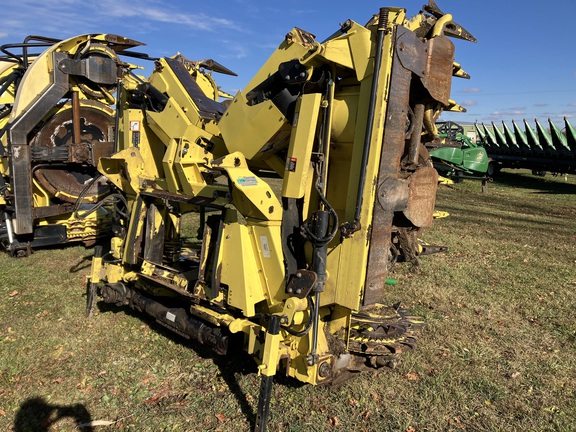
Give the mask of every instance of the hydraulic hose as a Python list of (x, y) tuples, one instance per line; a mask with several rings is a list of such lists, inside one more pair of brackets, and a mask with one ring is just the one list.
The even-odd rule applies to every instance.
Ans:
[(380, 10), (377, 31), (377, 39), (372, 83), (371, 88), (368, 114), (366, 131), (363, 148), (360, 176), (358, 183), (357, 196), (354, 220), (350, 229), (347, 233), (349, 235), (357, 231), (361, 228), (360, 221), (363, 199), (364, 186), (366, 179), (366, 171), (369, 158), (374, 126), (375, 113), (377, 104), (377, 96), (382, 58), (382, 51), (384, 42), (384, 38), (387, 33), (389, 10), (388, 8), (381, 8)]

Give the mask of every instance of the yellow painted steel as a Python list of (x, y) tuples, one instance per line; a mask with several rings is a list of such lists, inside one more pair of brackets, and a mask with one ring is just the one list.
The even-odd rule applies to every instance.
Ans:
[[(5, 76), (15, 68), (26, 69), (23, 77), (11, 85), (0, 97), (0, 105), (4, 104), (12, 109), (9, 115), (0, 120), (0, 129), (5, 128), (1, 141), (8, 155), (1, 160), (0, 171), (8, 181), (8, 189), (12, 195), (8, 201), (2, 198), (3, 204), (14, 205), (14, 200), (23, 198), (15, 195), (22, 193), (15, 190), (13, 169), (11, 165), (11, 153), (10, 132), (12, 125), (33, 109), (38, 113), (33, 116), (42, 128), (53, 118), (71, 117), (72, 104), (70, 101), (72, 93), (78, 94), (79, 108), (99, 112), (113, 120), (115, 113), (109, 105), (115, 104), (115, 99), (104, 86), (91, 86), (87, 81), (72, 74), (66, 76), (67, 83), (54, 83), (55, 57), (62, 59), (86, 59), (92, 55), (105, 56), (119, 62), (116, 52), (107, 46), (110, 43), (119, 43), (128, 42), (125, 38), (103, 34), (77, 36), (54, 44), (39, 55), (28, 58), (29, 64), (0, 62), (0, 77)], [(62, 202), (73, 202), (80, 197), (65, 190), (66, 185), (53, 184), (50, 188), (37, 179), (31, 168), (38, 163), (30, 160), (30, 199), (33, 209), (32, 214), (34, 227), (64, 226), (66, 229), (65, 242), (80, 241), (90, 243), (109, 232), (111, 225), (110, 213), (102, 208), (83, 216), (80, 211), (70, 212), (70, 206), (57, 207)], [(63, 87), (59, 90), (64, 95), (52, 106), (46, 106), (46, 111), (42, 112), (35, 105), (52, 86)], [(102, 193), (84, 197), (79, 204), (94, 203), (103, 198)], [(112, 128), (105, 132), (105, 141), (114, 141)], [(13, 216), (13, 223), (21, 218), (16, 205), (16, 212)], [(66, 170), (61, 163), (55, 170)], [(52, 135), (60, 133), (58, 127)]]
[[(130, 215), (124, 219), (124, 233), (113, 238), (109, 252), (115, 259), (94, 262), (91, 279), (100, 282), (103, 289), (119, 281), (155, 299), (173, 295), (186, 304), (191, 316), (212, 327), (244, 336), (246, 351), (255, 357), (264, 376), (271, 377), (279, 368), (301, 381), (313, 384), (328, 382), (349, 364), (352, 323), (361, 307), (369, 272), (369, 256), (376, 211), (387, 205), (381, 171), (387, 127), (400, 129), (398, 160), (394, 164), (407, 201), (392, 212), (390, 226), (422, 228), (431, 222), (437, 177), (420, 147), (425, 136), (434, 139), (433, 119), (444, 109), (457, 109), (457, 104), (445, 98), (450, 74), (437, 83), (427, 81), (429, 34), (440, 44), (452, 16), (438, 18), (428, 15), (408, 20), (404, 8), (386, 8), (385, 23), (373, 18), (365, 27), (349, 20), (339, 32), (321, 44), (305, 31), (295, 27), (250, 82), (227, 106), (216, 105), (220, 93), (212, 77), (195, 64), (180, 57), (159, 60), (149, 80), (126, 77), (119, 98), (119, 150), (114, 156), (100, 159), (99, 170), (128, 198)], [(389, 121), (395, 85), (393, 65), (398, 59), (416, 85), (406, 84), (406, 103), (402, 108), (406, 125), (391, 125)], [(188, 212), (200, 213), (199, 240), (185, 252), (181, 245), (181, 216)], [(425, 100), (418, 131), (411, 130), (416, 122), (411, 96)], [(318, 227), (322, 212), (329, 213), (328, 234), (309, 233), (309, 226)], [(173, 65), (180, 60), (197, 86), (186, 85)], [(375, 364), (379, 353), (365, 352), (356, 361)], [(326, 275), (318, 263), (318, 250), (326, 245)], [(452, 46), (448, 44), (441, 65), (452, 68)], [(354, 220), (358, 211), (358, 230), (346, 233), (345, 223)], [(279, 318), (282, 324), (277, 334), (269, 330), (270, 322)], [(137, 95), (148, 104), (144, 110), (130, 99)], [(465, 75), (456, 63), (452, 69), (456, 77)], [(403, 38), (413, 45), (403, 54)], [(409, 93), (421, 87), (426, 89), (425, 95)], [(267, 178), (278, 177), (274, 188)], [(370, 154), (363, 165), (367, 147)], [(416, 158), (407, 155), (416, 150)]]
[(302, 198), (309, 187), (312, 178), (313, 170), (310, 159), (313, 147), (321, 100), (322, 98), (320, 94), (316, 93), (315, 94), (305, 95), (300, 99), (297, 107), (295, 117), (292, 125), (293, 129), (290, 138), (290, 143), (287, 154), (285, 172), (282, 192), (282, 196), (290, 198)]

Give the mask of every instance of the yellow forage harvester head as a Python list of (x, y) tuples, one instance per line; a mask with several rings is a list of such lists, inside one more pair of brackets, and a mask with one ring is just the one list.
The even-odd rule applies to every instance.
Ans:
[[(99, 171), (124, 194), (128, 208), (123, 214), (122, 227), (107, 250), (96, 250), (88, 286), (88, 312), (98, 296), (108, 302), (149, 314), (171, 330), (225, 353), (233, 336), (242, 337), (244, 349), (258, 362), (262, 383), (256, 423), (258, 431), (265, 426), (273, 376), (279, 371), (311, 385), (334, 383), (360, 370), (373, 370), (396, 362), (398, 355), (414, 346), (415, 331), (424, 324), (401, 306), (381, 306), (391, 268), (398, 256), (413, 257), (431, 246), (418, 242), (418, 234), (432, 223), (438, 179), (426, 147), (439, 139), (434, 123), (440, 113), (456, 106), (450, 95), (452, 77), (467, 77), (454, 59), (455, 47), (448, 37), (474, 39), (431, 1), (416, 17), (407, 19), (405, 8), (382, 8), (365, 26), (348, 19), (322, 43), (311, 33), (294, 27), (244, 89), (229, 102), (220, 104), (211, 72), (228, 73), (213, 61), (190, 61), (181, 56), (158, 59), (153, 73), (147, 80), (124, 80), (119, 98), (119, 153), (100, 159)], [(184, 235), (182, 219), (187, 212), (194, 215), (196, 238)]]

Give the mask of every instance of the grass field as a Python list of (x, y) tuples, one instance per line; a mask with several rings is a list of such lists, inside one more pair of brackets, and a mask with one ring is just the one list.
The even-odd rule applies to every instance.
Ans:
[[(420, 335), (417, 349), (405, 356), (401, 365), (377, 375), (366, 374), (338, 388), (313, 388), (279, 376), (273, 392), (269, 430), (276, 431), (571, 431), (576, 428), (576, 177), (535, 177), (523, 172), (504, 172), (483, 195), (479, 184), (469, 181), (440, 189), (436, 208), (450, 212), (450, 217), (437, 220), (423, 238), (430, 243), (448, 245), (449, 252), (422, 258), (419, 272), (413, 273), (407, 265), (397, 267), (393, 275), (399, 282), (387, 292), (386, 303), (400, 301), (429, 323)], [(259, 383), (255, 367), (241, 355), (220, 358), (127, 311), (101, 306), (91, 321), (84, 318), (84, 282), (92, 249), (72, 248), (38, 251), (29, 258), (16, 260), (0, 254), (0, 431), (75, 431), (76, 425), (95, 421), (97, 431), (249, 431), (254, 419)]]

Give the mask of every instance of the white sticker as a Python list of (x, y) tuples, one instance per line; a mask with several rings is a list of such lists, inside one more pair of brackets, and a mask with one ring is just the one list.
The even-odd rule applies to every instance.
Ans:
[(140, 121), (130, 121), (130, 130), (133, 131), (140, 131)]
[(242, 176), (237, 178), (237, 183), (241, 186), (254, 186), (258, 185), (257, 177), (253, 176)]
[(261, 243), (263, 256), (266, 258), (270, 258), (271, 255), (270, 252), (267, 236), (260, 236), (260, 241)]
[(176, 315), (170, 312), (167, 312), (166, 315), (166, 319), (172, 322), (175, 322), (176, 316)]

